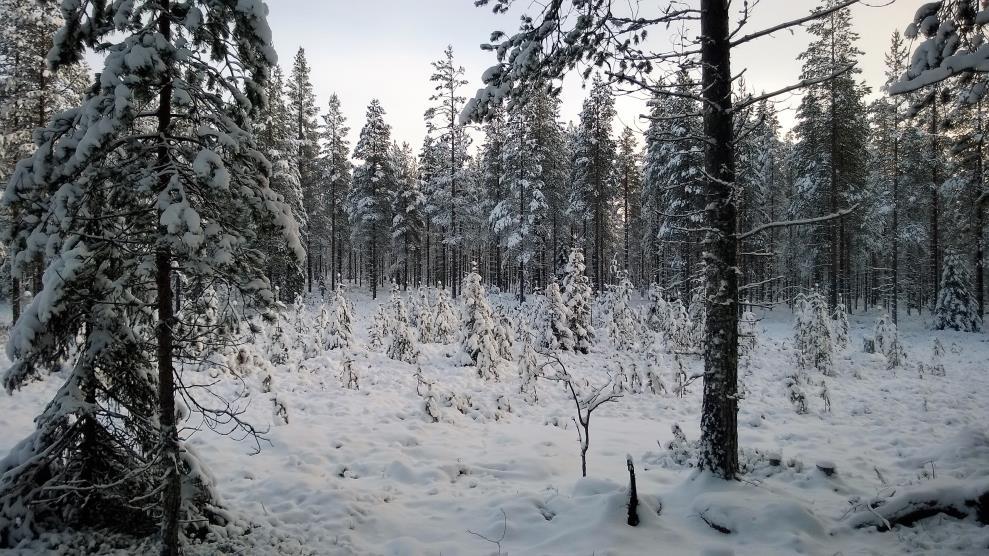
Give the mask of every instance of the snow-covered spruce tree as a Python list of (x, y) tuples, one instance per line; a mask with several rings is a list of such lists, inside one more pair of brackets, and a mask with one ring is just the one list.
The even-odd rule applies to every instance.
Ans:
[(523, 346), (518, 364), (520, 383), (520, 393), (531, 403), (537, 403), (538, 397), (536, 383), (541, 371), (537, 356), (533, 346), (534, 342), (531, 332), (527, 331), (523, 337)]
[(832, 357), (835, 350), (831, 318), (828, 314), (827, 302), (822, 294), (815, 290), (808, 294), (801, 293), (796, 296), (795, 303), (794, 339), (798, 366), (805, 369), (816, 368), (829, 377), (834, 374)]
[(390, 335), (391, 339), (387, 352), (387, 356), (392, 359), (410, 363), (414, 363), (418, 360), (419, 352), (415, 336), (407, 322), (396, 320), (394, 327)]
[(343, 386), (348, 389), (359, 390), (359, 377), (354, 368), (354, 359), (352, 354), (346, 349), (344, 349), (341, 358), (341, 370), (340, 379)]
[(350, 349), (353, 345), (353, 341), (352, 325), (353, 319), (349, 305), (343, 293), (343, 284), (338, 283), (334, 295), (332, 306), (330, 310), (329, 323), (326, 332), (324, 344), (324, 348), (330, 350), (338, 348), (343, 348)]
[(295, 54), (287, 83), (287, 92), (289, 124), (297, 155), (297, 165), (305, 215), (305, 224), (301, 231), (306, 251), (306, 271), (307, 291), (312, 293), (314, 283), (318, 281), (316, 264), (320, 256), (326, 229), (326, 216), (324, 208), (323, 182), (320, 178), (319, 165), (319, 153), (318, 112), (313, 85), (311, 79), (311, 70), (306, 57), (304, 49), (300, 47)]
[(638, 319), (630, 304), (633, 285), (623, 271), (619, 284), (610, 288), (609, 296), (608, 321), (608, 333), (614, 345), (620, 352), (631, 349), (638, 344), (640, 335)]
[[(9, 392), (55, 365), (69, 363), (67, 381), (36, 421), (36, 430), (0, 461), (0, 545), (9, 546), (53, 528), (125, 528), (129, 534), (148, 534), (159, 523), (163, 554), (178, 555), (182, 532), (204, 534), (212, 525), (229, 523), (203, 465), (178, 433), (176, 391), (195, 408), (210, 403), (175, 379), (178, 374), (209, 366), (215, 350), (232, 343), (245, 315), (268, 314), (274, 299), (258, 249), (263, 222), (280, 231), (300, 261), (303, 253), (292, 214), (269, 186), (270, 165), (255, 148), (249, 121), (264, 102), (264, 83), (275, 60), (264, 3), (251, 0), (171, 3), (167, 0), (140, 0), (120, 3), (63, 3), (65, 22), (48, 57), (54, 69), (78, 61), (89, 46), (106, 56), (99, 80), (81, 106), (58, 115), (39, 139), (34, 157), (19, 163), (3, 200), (22, 215), (9, 229), (15, 267), (22, 268), (44, 249), (51, 254), (42, 289), (14, 327), (7, 350), (13, 363), (2, 379)], [(216, 326), (200, 330), (193, 321), (209, 285), (222, 298)], [(229, 408), (202, 414), (212, 427), (224, 419), (253, 431)], [(188, 283), (180, 300), (172, 288), (177, 271)]]
[(572, 247), (570, 252), (562, 280), (562, 299), (570, 312), (568, 325), (574, 337), (576, 351), (587, 354), (594, 339), (594, 331), (591, 321), (591, 303), (593, 295), (589, 279), (585, 272), (584, 256), (582, 250), (577, 247)]
[[(469, 82), (464, 79), (464, 68), (455, 64), (452, 46), (447, 46), (441, 59), (432, 63), (434, 71), (429, 80), (434, 84), (434, 93), (429, 100), (434, 103), (424, 113), (429, 138), (434, 141), (435, 153), (432, 181), (429, 185), (429, 191), (440, 194), (430, 196), (428, 212), (434, 215), (434, 220), (442, 229), (442, 248), (440, 278), (444, 287), (449, 283), (453, 299), (457, 299), (459, 286), (458, 277), (462, 275), (460, 252), (462, 244), (460, 214), (464, 200), (466, 164), (469, 158), (468, 149), (470, 141), (466, 126), (459, 121), (459, 115), (466, 100), (459, 91)], [(446, 257), (449, 250), (449, 263)]]
[(387, 353), (389, 358), (415, 364), (419, 354), (417, 343), (409, 325), (409, 316), (404, 301), (401, 296), (399, 287), (396, 283), (392, 288), (391, 296), (389, 301), (390, 323), (389, 333), (390, 341)]
[(832, 329), (834, 333), (834, 344), (837, 349), (843, 350), (848, 348), (849, 340), (849, 332), (848, 311), (841, 296), (839, 296), (838, 302), (834, 309), (832, 316), (833, 324)]
[(537, 317), (539, 336), (539, 346), (550, 351), (562, 350), (567, 351), (573, 350), (576, 344), (573, 333), (569, 327), (570, 317), (570, 311), (564, 302), (555, 276), (547, 286), (544, 300), (540, 307), (540, 313)]
[(614, 162), (617, 155), (615, 140), (612, 135), (612, 126), (615, 115), (614, 96), (610, 86), (596, 74), (589, 93), (583, 104), (574, 145), (574, 160), (572, 174), (573, 186), (569, 210), (576, 226), (583, 231), (581, 238), (590, 257), (594, 287), (600, 290), (606, 282), (605, 267), (612, 247), (614, 218), (612, 210), (617, 192), (613, 179)]
[[(86, 63), (66, 64), (53, 72), (46, 66), (46, 56), (53, 43), (53, 35), (63, 24), (57, 0), (0, 0), (0, 79), (0, 183), (6, 184), (13, 172), (18, 160), (31, 155), (35, 147), (32, 137), (33, 130), (45, 128), (53, 115), (78, 104), (91, 84), (92, 75)], [(40, 289), (41, 261), (21, 271), (9, 273), (11, 294), (12, 323), (20, 317), (22, 285), (32, 292)], [(0, 211), (0, 222), (19, 219), (19, 215), (3, 207)]]
[(471, 272), (464, 280), (462, 291), (465, 308), (465, 317), (462, 324), (461, 363), (466, 366), (476, 366), (479, 377), (498, 380), (498, 365), (501, 360), (498, 351), (498, 344), (492, 310), (486, 299), (480, 276), (477, 271), (477, 264), (473, 263)]
[(514, 336), (514, 328), (511, 318), (500, 309), (495, 312), (494, 318), (495, 326), (495, 334), (499, 357), (505, 361), (513, 361), (514, 357), (513, 350), (515, 337)]
[(355, 168), (349, 202), (352, 239), (355, 244), (367, 244), (370, 248), (365, 258), (368, 269), (368, 278), (373, 299), (377, 297), (378, 284), (381, 278), (381, 252), (389, 244), (390, 200), (394, 188), (395, 174), (390, 153), (391, 144), (390, 127), (384, 120), (385, 111), (377, 99), (373, 99), (367, 109), (367, 119), (355, 148), (354, 157), (361, 160), (362, 164)]
[(449, 297), (445, 289), (437, 287), (436, 301), (433, 311), (433, 320), (432, 329), (434, 341), (445, 344), (450, 343), (454, 340), (460, 323), (460, 318)]
[(945, 258), (934, 315), (934, 327), (938, 330), (950, 329), (958, 331), (971, 332), (979, 332), (982, 328), (982, 321), (978, 313), (978, 305), (970, 289), (970, 283), (966, 269), (959, 255), (950, 255)]
[(410, 323), (419, 330), (420, 340), (426, 342), (430, 342), (432, 337), (432, 322), (433, 318), (431, 305), (429, 301), (428, 291), (425, 286), (421, 285), (416, 289), (416, 294), (410, 304)]
[[(305, 226), (306, 214), (300, 182), (297, 144), (285, 95), (285, 83), (281, 68), (276, 66), (266, 86), (266, 109), (253, 120), (258, 148), (268, 159), (272, 167), (270, 188), (281, 196), (284, 203), (288, 205), (301, 229)], [(276, 234), (265, 234), (261, 248), (265, 255), (269, 280), (278, 288), (279, 300), (290, 301), (305, 288), (305, 275), (295, 260), (294, 254), (285, 250), (283, 243)]]
[[(532, 271), (530, 263), (542, 249), (543, 228), (547, 219), (548, 206), (543, 190), (542, 169), (543, 153), (538, 147), (536, 133), (537, 117), (535, 97), (509, 107), (501, 154), (500, 168), (502, 172), (500, 184), (503, 189), (501, 197), (490, 213), (490, 228), (500, 240), (508, 258), (515, 263), (519, 302), (524, 303), (528, 286), (528, 274)], [(509, 259), (503, 262), (508, 267)]]
[(408, 143), (404, 143), (400, 146), (394, 142), (391, 151), (392, 163), (395, 173), (394, 189), (391, 198), (391, 219), (390, 233), (392, 248), (392, 257), (391, 274), (406, 290), (412, 280), (409, 272), (414, 272), (417, 262), (414, 257), (425, 233), (425, 216), (424, 211), (425, 199), (418, 187), (417, 171), (415, 157)]
[(329, 235), (329, 269), (331, 277), (331, 289), (336, 290), (340, 272), (342, 272), (347, 224), (346, 214), (344, 210), (345, 201), (351, 186), (352, 167), (349, 155), (350, 149), (347, 137), (350, 130), (346, 123), (339, 98), (336, 93), (331, 93), (326, 112), (322, 117), (323, 123), (320, 129), (320, 137), (323, 143), (320, 164), (320, 174), (324, 185), (326, 198), (324, 203)]
[(657, 284), (654, 283), (650, 285), (647, 296), (649, 302), (645, 319), (645, 323), (648, 328), (654, 332), (658, 332), (665, 335), (669, 329), (669, 325), (670, 313), (669, 304), (665, 298), (663, 288)]

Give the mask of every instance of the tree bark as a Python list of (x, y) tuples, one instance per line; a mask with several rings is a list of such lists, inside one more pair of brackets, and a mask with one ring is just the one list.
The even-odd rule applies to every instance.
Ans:
[(701, 36), (702, 86), (704, 102), (705, 166), (706, 217), (709, 230), (705, 235), (706, 311), (707, 341), (705, 345), (705, 366), (701, 426), (701, 446), (698, 465), (725, 479), (735, 479), (738, 470), (737, 409), (737, 347), (738, 287), (736, 271), (737, 248), (736, 233), (737, 216), (733, 198), (733, 185), (735, 178), (732, 119), (728, 0), (701, 0)]
[[(163, 474), (161, 535), (162, 539), (162, 556), (179, 556), (179, 524), (181, 501), (181, 477), (178, 434), (175, 419), (173, 351), (173, 331), (174, 321), (171, 270), (171, 254), (162, 231), (162, 238), (155, 257), (158, 319), (157, 330), (158, 383), (160, 440), (162, 447)], [(173, 71), (170, 67), (165, 74), (166, 80), (160, 92), (157, 116), (157, 130), (160, 137), (158, 151), (159, 185), (163, 190), (169, 187), (170, 178), (165, 170), (171, 163), (165, 138), (169, 130), (171, 118), (171, 103)], [(160, 12), (158, 19), (159, 32), (166, 42), (171, 41), (170, 14), (170, 0), (160, 0)]]

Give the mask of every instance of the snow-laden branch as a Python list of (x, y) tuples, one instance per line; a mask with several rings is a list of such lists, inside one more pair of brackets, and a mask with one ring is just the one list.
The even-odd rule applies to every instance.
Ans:
[(846, 1), (826, 9), (814, 11), (806, 16), (793, 20), (787, 21), (765, 29), (745, 35), (736, 40), (730, 42), (730, 47), (735, 47), (758, 38), (783, 30), (800, 25), (804, 23), (822, 18), (834, 12), (841, 10), (859, 2), (859, 0), (846, 0)]
[(857, 210), (860, 204), (856, 204), (846, 209), (843, 209), (835, 213), (811, 218), (772, 222), (764, 224), (745, 232), (736, 233), (736, 238), (741, 240), (774, 228), (799, 226), (817, 224), (843, 217)]
[(733, 112), (737, 112), (761, 101), (799, 89), (807, 87), (832, 80), (850, 71), (855, 67), (856, 63), (850, 63), (827, 75), (818, 78), (808, 79), (804, 79), (798, 82), (776, 90), (756, 96), (751, 97), (747, 97), (745, 101), (737, 103), (732, 107)]

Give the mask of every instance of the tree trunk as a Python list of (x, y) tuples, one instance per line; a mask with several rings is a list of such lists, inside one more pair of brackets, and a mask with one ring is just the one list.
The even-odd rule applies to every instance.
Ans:
[[(157, 336), (159, 422), (162, 450), (163, 474), (161, 535), (163, 556), (179, 556), (179, 525), (181, 501), (181, 478), (178, 435), (175, 420), (173, 350), (173, 329), (174, 323), (171, 269), (171, 254), (163, 240), (157, 249), (155, 261), (156, 267), (157, 309), (158, 313)], [(171, 119), (172, 71), (167, 71), (165, 83), (160, 92), (157, 116), (157, 131), (162, 140), (158, 150), (158, 164), (163, 169), (170, 165), (168, 149), (163, 138), (168, 133)], [(171, 32), (168, 14), (170, 9), (169, 0), (160, 0), (159, 32), (166, 42), (171, 41)], [(170, 176), (162, 170), (158, 184), (163, 190), (169, 187)]]
[(895, 326), (898, 322), (898, 308), (899, 276), (898, 272), (899, 236), (898, 216), (899, 204), (898, 190), (899, 186), (899, 157), (898, 116), (897, 112), (898, 108), (894, 105), (893, 122), (892, 167), (892, 198), (891, 221), (891, 283), (890, 312), (892, 321)]
[(939, 202), (938, 147), (937, 135), (938, 131), (937, 118), (937, 98), (938, 92), (935, 88), (931, 106), (930, 134), (931, 138), (931, 173), (932, 180), (930, 190), (929, 208), (930, 212), (930, 273), (932, 288), (931, 306), (933, 312), (933, 305), (936, 301), (939, 287), (940, 266), (939, 251), (940, 247), (939, 228)]
[(734, 479), (738, 471), (737, 410), (737, 350), (738, 284), (735, 270), (737, 255), (736, 226), (736, 210), (733, 200), (733, 185), (735, 178), (732, 119), (728, 0), (701, 0), (702, 72), (702, 87), (704, 100), (705, 158), (706, 213), (709, 231), (705, 234), (706, 311), (707, 341), (705, 345), (705, 366), (702, 408), (699, 466), (725, 479)]

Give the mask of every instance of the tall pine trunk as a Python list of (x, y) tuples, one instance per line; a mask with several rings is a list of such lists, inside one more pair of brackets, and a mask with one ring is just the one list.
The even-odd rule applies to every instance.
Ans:
[[(159, 427), (163, 467), (162, 510), (161, 531), (163, 556), (179, 556), (179, 524), (181, 501), (181, 476), (177, 429), (175, 420), (173, 350), (173, 330), (174, 322), (171, 270), (171, 253), (166, 243), (164, 229), (155, 256), (158, 319), (157, 332)], [(168, 147), (163, 138), (168, 134), (172, 115), (171, 103), (173, 70), (170, 66), (165, 73), (166, 80), (160, 92), (157, 116), (157, 129), (160, 143), (157, 156), (160, 170), (159, 185), (163, 190), (168, 189), (170, 178), (165, 171), (170, 165)], [(169, 0), (160, 0), (160, 13), (158, 19), (159, 32), (167, 43), (171, 40)]]
[(702, 85), (704, 104), (706, 211), (708, 231), (704, 240), (706, 284), (707, 335), (701, 423), (701, 440), (699, 466), (725, 479), (734, 479), (738, 471), (737, 408), (737, 350), (738, 284), (735, 270), (737, 254), (736, 223), (737, 217), (733, 197), (735, 174), (732, 115), (728, 0), (701, 0), (701, 35)]
[(930, 277), (932, 286), (931, 307), (932, 312), (938, 295), (940, 267), (939, 249), (940, 251), (939, 222), (940, 201), (939, 196), (938, 149), (937, 100), (938, 92), (936, 88), (932, 95), (930, 128), (931, 146), (931, 180), (929, 204), (930, 218), (930, 257), (929, 261), (930, 269)]

